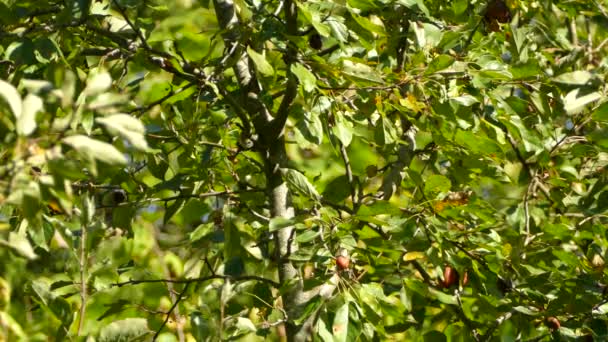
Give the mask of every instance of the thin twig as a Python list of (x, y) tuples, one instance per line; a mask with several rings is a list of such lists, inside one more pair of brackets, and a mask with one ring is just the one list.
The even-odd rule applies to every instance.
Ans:
[(459, 290), (455, 290), (455, 296), (457, 300), (458, 306), (458, 310), (462, 320), (465, 325), (470, 330), (475, 341), (479, 342), (480, 340), (478, 331), (476, 330), (471, 321), (466, 315), (463, 308), (462, 302), (460, 296), (460, 292)]
[(341, 142), (339, 142), (341, 156), (345, 165), (347, 180), (349, 184), (350, 188), (351, 196), (353, 207), (353, 212), (357, 211), (359, 204), (357, 200), (357, 190), (355, 186), (354, 181), (352, 170), (349, 159), (346, 149), (345, 145)]
[(87, 288), (86, 277), (86, 269), (87, 259), (86, 252), (87, 230), (85, 226), (82, 230), (82, 235), (80, 238), (80, 259), (79, 263), (80, 273), (80, 295), (81, 303), (77, 336), (80, 336), (84, 325), (84, 317), (86, 313)]
[(168, 283), (179, 284), (196, 283), (203, 282), (216, 279), (228, 279), (235, 282), (240, 281), (246, 281), (253, 280), (263, 282), (271, 285), (276, 288), (280, 287), (279, 283), (267, 278), (252, 275), (240, 276), (218, 275), (214, 274), (209, 276), (196, 278), (178, 279), (149, 279), (131, 280), (123, 282), (114, 283), (112, 286), (119, 287), (130, 285), (135, 285), (145, 283)]
[(171, 314), (176, 308), (179, 303), (182, 299), (188, 288), (191, 283), (186, 283), (182, 292), (180, 292), (172, 306), (166, 314), (166, 318), (156, 332), (153, 338), (153, 341), (156, 341), (160, 333), (164, 327), (167, 323), (171, 316)]
[(135, 32), (142, 43), (143, 47), (147, 50), (152, 50), (150, 46), (148, 44), (143, 34), (140, 29), (136, 26), (134, 24), (129, 18), (126, 13), (126, 9), (121, 6), (116, 0), (111, 1), (113, 2), (116, 7), (127, 23), (131, 28)]
[(159, 99), (148, 104), (144, 106), (139, 106), (129, 111), (129, 113), (135, 113), (133, 112), (143, 113), (149, 110), (155, 106), (161, 104), (167, 100), (175, 95), (179, 94), (195, 85), (194, 83), (190, 83), (183, 87), (182, 87), (175, 91), (172, 90), (164, 96)]
[[(530, 221), (529, 202), (530, 194), (536, 182), (536, 176), (534, 176), (530, 182), (528, 186), (525, 194), (523, 199), (524, 211), (524, 217), (525, 231), (526, 237), (524, 241), (524, 248), (531, 242), (532, 238), (530, 232)], [(525, 258), (525, 254), (523, 254), (521, 258)]]
[(514, 312), (513, 310), (512, 310), (497, 318), (493, 326), (489, 328), (483, 336), (481, 341), (487, 341), (487, 342), (491, 341), (493, 333), (500, 325), (511, 317)]

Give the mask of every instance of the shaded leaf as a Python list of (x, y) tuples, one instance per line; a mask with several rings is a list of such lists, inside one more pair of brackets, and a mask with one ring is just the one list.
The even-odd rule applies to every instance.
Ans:
[(247, 48), (247, 52), (249, 56), (253, 61), (255, 65), (257, 70), (263, 75), (267, 76), (271, 76), (274, 74), (274, 70), (270, 64), (262, 54), (260, 54), (248, 46)]
[(151, 332), (149, 331), (147, 320), (142, 318), (128, 318), (121, 320), (115, 321), (101, 329), (99, 336), (99, 342), (126, 342), (141, 338)]
[(92, 139), (83, 135), (75, 135), (64, 138), (63, 142), (71, 146), (83, 156), (91, 160), (95, 159), (111, 165), (123, 165), (127, 163), (126, 157), (112, 145), (107, 143)]
[(314, 186), (310, 182), (303, 174), (298, 171), (294, 169), (286, 168), (282, 168), (281, 173), (290, 188), (295, 191), (302, 194), (307, 197), (316, 201), (319, 201), (321, 197)]

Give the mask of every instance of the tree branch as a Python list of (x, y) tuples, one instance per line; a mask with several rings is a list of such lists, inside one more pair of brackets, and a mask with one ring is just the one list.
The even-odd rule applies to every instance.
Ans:
[(196, 278), (178, 279), (151, 279), (131, 280), (123, 282), (115, 283), (111, 285), (115, 287), (120, 287), (128, 285), (135, 285), (145, 283), (166, 283), (181, 284), (198, 283), (216, 279), (221, 279), (234, 281), (234, 282), (254, 280), (269, 284), (275, 288), (279, 288), (280, 284), (270, 279), (258, 276), (251, 275), (239, 276), (219, 275), (215, 274), (209, 276)]
[(160, 333), (164, 327), (167, 323), (171, 316), (171, 314), (176, 308), (179, 303), (182, 299), (188, 288), (191, 283), (186, 283), (182, 292), (181, 291), (175, 300), (175, 301), (169, 310), (166, 314), (166, 318), (156, 332), (153, 338), (153, 341), (156, 341)]

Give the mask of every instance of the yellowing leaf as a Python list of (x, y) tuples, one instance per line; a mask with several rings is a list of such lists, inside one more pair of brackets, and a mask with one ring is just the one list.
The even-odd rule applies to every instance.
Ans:
[(408, 252), (404, 255), (403, 260), (406, 261), (410, 261), (414, 260), (423, 259), (425, 258), (425, 253), (421, 252)]

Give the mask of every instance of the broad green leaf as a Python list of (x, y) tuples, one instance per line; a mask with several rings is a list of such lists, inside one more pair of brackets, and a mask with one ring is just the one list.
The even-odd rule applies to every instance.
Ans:
[(593, 118), (594, 120), (608, 122), (608, 102), (604, 102), (595, 110), (593, 114)]
[(98, 341), (103, 342), (124, 342), (138, 340), (142, 338), (151, 332), (148, 327), (147, 319), (142, 318), (129, 318), (121, 320), (115, 321), (101, 329)]
[(386, 33), (383, 26), (376, 23), (369, 19), (358, 14), (350, 8), (349, 7), (350, 13), (350, 14), (355, 21), (363, 28), (368, 31), (376, 34), (384, 36)]
[(306, 92), (312, 92), (316, 87), (316, 79), (313, 73), (308, 70), (305, 66), (299, 63), (296, 63), (291, 66), (291, 70), (296, 76), (302, 85)]
[(266, 76), (270, 76), (274, 75), (274, 70), (272, 67), (266, 59), (264, 55), (260, 54), (248, 46), (247, 48), (247, 52), (249, 56), (253, 61), (255, 65), (257, 70), (263, 75)]
[(339, 342), (345, 342), (347, 341), (349, 321), (349, 302), (345, 302), (343, 305), (338, 308), (335, 314), (332, 326), (332, 330), (334, 341)]
[(317, 331), (319, 335), (324, 342), (334, 342), (334, 339), (331, 333), (328, 329), (323, 319), (319, 319), (317, 322)]
[(98, 160), (111, 165), (124, 165), (128, 162), (125, 156), (112, 145), (107, 143), (92, 139), (83, 135), (75, 135), (64, 138), (63, 142), (71, 146), (83, 156), (91, 160)]
[(87, 80), (87, 84), (84, 92), (87, 96), (91, 96), (100, 94), (106, 91), (111, 87), (112, 83), (112, 78), (110, 74), (104, 70), (98, 69), (92, 69)]
[(468, 148), (473, 152), (478, 153), (484, 155), (491, 155), (500, 153), (503, 151), (497, 143), (497, 142), (484, 136), (478, 135), (480, 134), (475, 134), (469, 131), (457, 130), (455, 137), (455, 142)]
[(451, 101), (464, 106), (467, 107), (479, 102), (476, 98), (470, 95), (466, 94), (461, 96), (450, 98), (450, 102)]
[(296, 127), (307, 141), (316, 145), (320, 145), (323, 140), (323, 124), (320, 117), (321, 115), (319, 112), (313, 109), (313, 110), (306, 112), (301, 119), (297, 123)]
[(38, 258), (38, 257), (28, 239), (20, 234), (13, 232), (9, 232), (9, 238), (8, 242), (0, 243), (0, 246), (4, 244), (9, 247), (19, 255), (31, 260)]
[(587, 84), (591, 80), (592, 76), (591, 72), (581, 70), (577, 70), (572, 72), (566, 73), (553, 78), (553, 81), (559, 83), (571, 85), (577, 85), (581, 86)]
[(512, 308), (519, 312), (529, 316), (535, 316), (539, 314), (539, 313), (538, 309), (534, 307), (516, 306)]
[(296, 191), (313, 200), (318, 201), (322, 198), (321, 197), (314, 186), (310, 182), (303, 174), (298, 171), (294, 169), (288, 168), (282, 168), (281, 173), (287, 183), (289, 188)]
[(428, 9), (425, 5), (423, 0), (399, 0), (398, 3), (400, 3), (409, 8), (413, 10), (417, 9), (422, 12), (426, 17), (430, 16), (430, 13)]
[(321, 22), (318, 14), (313, 14), (309, 9), (307, 3), (299, 1), (295, 1), (296, 4), (300, 13), (306, 22), (310, 23), (313, 26), (317, 33), (324, 37), (330, 37), (330, 29), (327, 24)]
[(495, 81), (500, 81), (511, 80), (514, 76), (509, 72), (505, 70), (483, 70), (479, 71), (479, 76), (480, 76), (487, 79)]
[(53, 294), (48, 285), (42, 281), (35, 280), (31, 282), (30, 287), (35, 296), (34, 295), (35, 300), (41, 304), (46, 309), (53, 313), (54, 316), (66, 326), (68, 327), (73, 318), (71, 305), (62, 297)]
[(271, 232), (285, 228), (292, 226), (295, 224), (295, 220), (282, 217), (275, 217), (270, 220), (269, 225), (269, 231)]
[(243, 332), (253, 332), (257, 331), (257, 329), (250, 319), (243, 317), (239, 317), (237, 318), (236, 327), (237, 329)]
[(376, 70), (365, 64), (357, 62), (353, 62), (349, 60), (344, 60), (342, 63), (342, 72), (346, 75), (353, 77), (353, 78), (374, 83), (382, 83), (383, 79)]
[[(340, 42), (344, 43), (348, 41), (349, 35), (349, 31), (347, 27), (342, 23), (338, 21), (334, 20), (332, 20), (328, 22), (328, 26), (330, 27), (331, 31), (333, 34), (332, 36)], [(319, 24), (315, 24), (313, 23), (314, 24), (317, 29), (320, 25)]]
[(335, 117), (335, 123), (332, 128), (332, 132), (340, 141), (345, 147), (349, 146), (352, 140), (353, 134), (353, 124), (349, 120), (344, 117), (344, 113), (339, 112), (335, 114), (334, 119)]
[(13, 114), (16, 119), (19, 119), (22, 113), (22, 104), (21, 97), (17, 91), (16, 88), (6, 81), (0, 80), (0, 96), (1, 100), (5, 103)]
[(429, 287), (429, 293), (431, 297), (433, 297), (439, 301), (444, 304), (453, 305), (457, 305), (458, 303), (457, 299), (456, 299), (455, 295), (451, 294), (447, 294), (433, 288)]
[(437, 57), (428, 65), (428, 66), (425, 72), (426, 75), (432, 74), (441, 70), (443, 70), (447, 68), (453, 64), (455, 60), (452, 56), (446, 55), (441, 55)]
[(331, 202), (338, 203), (344, 200), (351, 195), (350, 186), (347, 175), (341, 175), (328, 182), (322, 194), (323, 198)]
[(197, 241), (206, 236), (214, 231), (214, 224), (211, 222), (207, 223), (200, 224), (193, 232), (192, 231), (189, 235), (190, 242), (194, 242)]
[(144, 136), (145, 132), (145, 128), (141, 121), (130, 115), (126, 114), (115, 114), (109, 116), (95, 119), (97, 122), (105, 126), (106, 128), (111, 134), (120, 136), (126, 140), (137, 149), (141, 151), (148, 151), (148, 145)]
[(585, 106), (590, 104), (602, 98), (602, 94), (598, 91), (586, 94), (580, 94), (580, 89), (576, 89), (571, 91), (563, 98), (564, 106), (564, 110), (569, 114), (575, 114), (581, 111)]
[(296, 237), (296, 241), (299, 243), (306, 243), (311, 241), (315, 239), (320, 234), (316, 231), (312, 230), (306, 230), (304, 233), (300, 234)]
[(17, 132), (24, 136), (28, 136), (33, 133), (37, 126), (36, 123), (36, 114), (43, 111), (44, 107), (43, 102), (41, 98), (37, 96), (32, 94), (28, 94), (23, 101), (22, 112), (21, 116), (17, 119)]
[(451, 187), (451, 181), (446, 177), (442, 175), (430, 175), (425, 181), (424, 194), (430, 195), (440, 193), (445, 193), (449, 191)]

